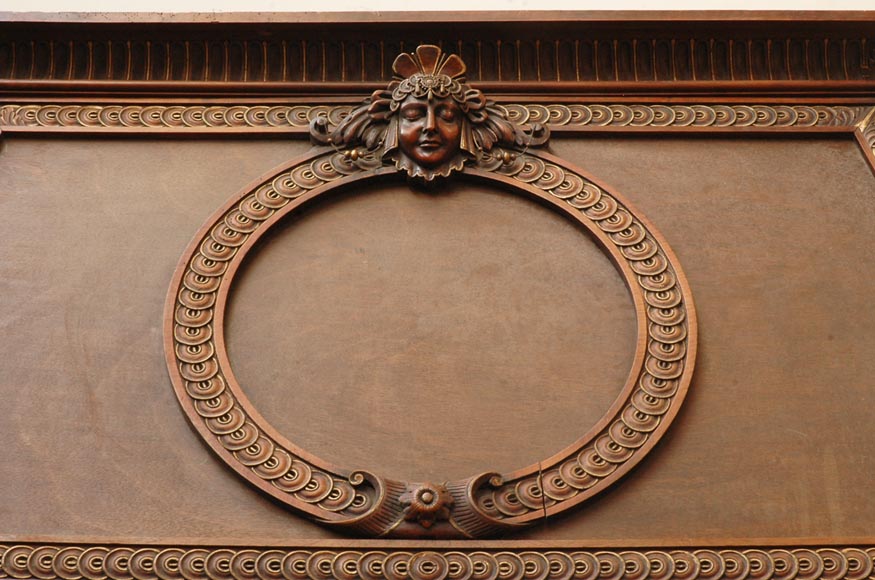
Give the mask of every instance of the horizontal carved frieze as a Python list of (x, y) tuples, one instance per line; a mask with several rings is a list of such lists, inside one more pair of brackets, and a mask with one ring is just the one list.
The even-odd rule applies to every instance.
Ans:
[(620, 580), (666, 580), (670, 578), (688, 580), (864, 580), (872, 576), (875, 546), (812, 546), (651, 549), (580, 549), (489, 545), (447, 548), (433, 547), (399, 547), (387, 542), (362, 548), (337, 545), (289, 548), (228, 546), (80, 544), (52, 543), (8, 543), (0, 546), (0, 578), (52, 580), (132, 580), (332, 580)]
[(780, 29), (768, 34), (739, 30), (718, 32), (668, 29), (659, 34), (596, 33), (590, 23), (582, 22), (551, 31), (549, 25), (531, 25), (544, 36), (533, 38), (531, 32), (520, 37), (487, 29), (452, 37), (437, 29), (423, 30), (418, 38), (405, 40), (403, 31), (390, 31), (369, 39), (355, 34), (324, 31), (321, 38), (302, 38), (300, 31), (278, 30), (267, 39), (251, 30), (221, 35), (207, 31), (198, 35), (168, 37), (166, 29), (151, 34), (138, 31), (116, 33), (113, 37), (68, 29), (65, 34), (31, 28), (24, 34), (0, 33), (0, 79), (181, 82), (295, 82), (299, 83), (384, 82), (392, 78), (391, 63), (395, 56), (425, 41), (457, 54), (468, 64), (470, 82), (636, 82), (855, 81), (875, 79), (875, 42), (869, 30), (841, 30), (825, 35)]
[[(334, 126), (352, 109), (353, 105), (253, 105), (61, 104), (8, 104), (0, 106), (0, 131), (8, 131), (157, 132), (271, 132), (308, 134), (310, 121), (324, 115)], [(838, 130), (852, 130), (873, 110), (870, 106), (754, 104), (577, 104), (503, 103), (512, 121), (523, 123), (539, 123), (549, 126), (552, 132), (618, 130), (805, 130), (815, 128), (832, 128)]]

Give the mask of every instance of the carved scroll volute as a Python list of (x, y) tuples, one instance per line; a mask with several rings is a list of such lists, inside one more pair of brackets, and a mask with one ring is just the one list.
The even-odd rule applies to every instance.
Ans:
[[(171, 379), (183, 409), (198, 432), (225, 463), (258, 489), (298, 512), (329, 526), (372, 537), (427, 538), (474, 538), (500, 535), (575, 507), (617, 481), (646, 455), (667, 429), (682, 402), (691, 379), (696, 347), (695, 315), (689, 290), (676, 259), (659, 234), (618, 195), (562, 160), (531, 148), (546, 141), (549, 132), (541, 125), (515, 123), (506, 109), (488, 102), (481, 92), (465, 84), (465, 65), (456, 55), (445, 56), (438, 47), (426, 45), (395, 59), (393, 81), (346, 115), (334, 110), (311, 121), (312, 138), (323, 145), (234, 197), (207, 221), (182, 258), (169, 291), (165, 314), (165, 350)], [(404, 482), (332, 465), (288, 441), (259, 415), (234, 375), (225, 345), (223, 318), (234, 277), (245, 257), (271, 227), (308, 200), (346, 185), (389, 173), (403, 173), (416, 184), (432, 186), (461, 173), (546, 202), (588, 230), (611, 258), (625, 280), (635, 305), (639, 338), (631, 372), (614, 405), (585, 436), (548, 458), (508, 474), (485, 473), (450, 482)]]
[[(401, 53), (393, 63), (394, 77), (386, 89), (376, 91), (359, 106), (355, 108), (332, 130), (328, 116), (317, 116), (311, 123), (311, 137), (316, 142), (345, 150), (353, 161), (363, 157), (390, 162), (413, 178), (428, 182), (461, 170), (468, 164), (481, 164), (488, 161), (491, 152), (499, 146), (522, 150), (544, 144), (549, 136), (549, 130), (541, 124), (521, 125), (510, 121), (506, 110), (487, 100), (482, 92), (469, 86), (465, 79), (466, 65), (457, 55), (445, 55), (438, 46), (422, 45), (412, 54)], [(510, 156), (511, 152), (503, 151), (499, 155)]]

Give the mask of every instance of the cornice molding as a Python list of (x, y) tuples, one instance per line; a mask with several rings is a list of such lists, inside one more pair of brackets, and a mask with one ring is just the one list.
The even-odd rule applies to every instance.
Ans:
[(261, 21), (215, 21), (194, 15), (183, 21), (101, 21), (70, 17), (69, 21), (0, 18), (0, 80), (191, 82), (296, 83), (384, 83), (390, 79), (393, 56), (426, 41), (458, 55), (467, 63), (469, 82), (540, 83), (693, 83), (702, 87), (719, 81), (740, 84), (777, 83), (846, 83), (875, 80), (875, 18), (864, 14), (844, 19), (829, 15), (799, 22), (790, 17), (755, 20), (697, 20), (697, 13), (645, 19), (592, 17), (543, 13), (523, 18), (493, 17), (466, 18), (464, 14), (373, 20), (350, 14), (308, 22), (291, 22), (277, 18)]

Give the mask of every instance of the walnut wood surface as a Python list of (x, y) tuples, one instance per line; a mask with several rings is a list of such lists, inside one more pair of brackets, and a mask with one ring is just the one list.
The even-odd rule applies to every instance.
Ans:
[[(595, 424), (616, 398), (630, 368), (635, 347), (635, 310), (619, 275), (590, 237), (558, 214), (531, 201), (490, 186), (453, 186), (438, 194), (412, 193), (404, 183), (365, 186), (314, 207), (262, 243), (236, 279), (226, 325), (231, 364), (254, 405), (274, 427), (309, 451), (337, 465), (371, 469), (394, 478), (428, 481), (463, 478), (492, 465), (502, 473), (545, 458), (581, 436), (580, 426)], [(375, 419), (383, 412), (400, 415), (388, 426)], [(523, 412), (527, 430), (508, 430)], [(392, 454), (371, 454), (370, 449), (396, 449)], [(556, 341), (555, 331), (567, 328), (566, 339)], [(393, 221), (397, 227), (375, 227)], [(448, 458), (446, 447), (458, 450)]]
[[(674, 245), (695, 290), (700, 312), (702, 355), (688, 403), (665, 442), (617, 490), (568, 518), (549, 522), (525, 536), (548, 541), (583, 537), (607, 542), (640, 539), (639, 545), (671, 539), (829, 537), (837, 539), (870, 534), (868, 485), (875, 474), (868, 449), (873, 437), (868, 410), (872, 340), (868, 291), (874, 282), (866, 253), (873, 224), (873, 179), (857, 147), (848, 140), (597, 138), (579, 141), (554, 138), (552, 150), (606, 177), (656, 223)], [(173, 399), (163, 367), (159, 326), (164, 292), (181, 249), (203, 220), (203, 207), (217, 207), (245, 181), (301, 151), (303, 144), (247, 141), (73, 141), (17, 138), (3, 142), (2, 191), (16, 192), (3, 233), (4, 327), (18, 339), (3, 341), (3, 395), (9, 410), (0, 427), (9, 457), (29, 459), (8, 462), (2, 471), (4, 533), (20, 537), (54, 534), (73, 538), (88, 534), (287, 540), (330, 536), (330, 532), (292, 516), (231, 477), (194, 436)], [(84, 173), (80, 167), (100, 158), (100, 171)], [(525, 223), (532, 214), (523, 203), (517, 218)], [(374, 449), (376, 458), (392, 451)]]
[[(314, 579), (351, 572), (368, 552), (388, 552), (401, 568), (428, 562), (428, 573), (441, 570), (448, 550), (484, 550), (483, 565), (534, 566), (560, 552), (613, 573), (661, 579), (659, 561), (709, 579), (716, 569), (731, 579), (771, 562), (792, 578), (869, 576), (875, 511), (867, 493), (875, 474), (871, 413), (875, 314), (869, 298), (875, 277), (868, 251), (875, 231), (875, 124), (872, 116), (875, 33), (872, 13), (457, 14), (415, 22), (410, 15), (330, 15), (294, 23), (277, 15), (0, 16), (0, 204), (6, 221), (0, 232), (0, 385), (4, 463), (0, 475), (0, 577), (128, 574), (112, 566), (137, 553), (135, 565), (149, 565), (156, 545), (201, 557), (216, 549), (207, 577), (230, 580), (225, 566), (252, 564), (273, 548), (300, 545)], [(301, 139), (276, 140), (297, 126), (235, 125), (234, 107), (348, 106), (385, 82), (389, 51), (428, 39), (475, 59), (470, 76), (507, 106), (606, 108), (609, 124), (556, 124), (550, 152), (585, 169), (625, 194), (671, 240), (696, 295), (701, 331), (697, 374), (688, 401), (665, 440), (614, 489), (569, 517), (552, 518), (521, 534), (522, 543), (372, 543), (351, 541), (292, 515), (231, 476), (188, 427), (171, 392), (161, 354), (161, 307), (176, 259), (207, 214), (248, 181), (309, 149)], [(528, 348), (510, 366), (495, 329), (506, 322), (505, 311), (475, 301), (494, 278), (473, 276), (462, 292), (468, 343), (446, 331), (426, 336), (445, 359), (389, 360), (392, 388), (367, 373), (368, 364), (340, 378), (337, 357), (372, 362), (382, 348), (354, 327), (343, 346), (314, 330), (340, 299), (364, 300), (375, 281), (362, 281), (353, 258), (347, 272), (333, 272), (322, 258), (340, 259), (361, 240), (378, 256), (392, 240), (358, 235), (350, 223), (362, 215), (377, 232), (393, 232), (401, 215), (419, 230), (433, 225), (418, 198), (397, 185), (385, 190), (362, 189), (308, 214), (265, 244), (241, 278), (239, 301), (232, 304), (235, 364), (263, 389), (253, 394), (283, 430), (303, 429), (310, 445), (344, 461), (361, 457), (391, 472), (501, 462), (549, 448), (575, 431), (609, 388), (582, 402), (568, 401), (564, 388), (587, 357), (600, 359), (593, 376), (611, 376), (628, 353), (625, 334), (588, 336), (586, 357), (564, 356), (569, 327), (622, 323), (624, 295), (592, 303), (592, 287), (609, 288), (619, 280), (596, 253), (546, 259), (514, 238), (499, 246), (473, 234), (462, 238), (467, 253), (440, 252), (438, 264), (449, 272), (530, 256), (532, 271), (518, 288), (501, 287), (516, 304), (561, 282), (552, 298), (533, 302)], [(567, 247), (574, 232), (557, 216), (503, 191), (465, 184), (438, 201), (439, 222), (475, 228), (499, 215), (510, 230)], [(810, 125), (633, 127), (624, 108), (695, 110), (728, 107), (830, 111)], [(221, 107), (222, 122), (187, 138), (172, 122), (90, 126), (94, 107)], [(296, 305), (305, 326), (282, 331), (292, 320), (270, 321), (260, 297), (289, 300), (281, 291), (321, 272), (335, 275), (339, 285), (322, 291), (327, 302)], [(440, 388), (440, 380), (526, 375), (538, 387), (514, 397)], [(414, 397), (415, 413), (373, 404), (360, 414), (348, 391), (363, 381), (382, 398)], [(391, 308), (371, 323), (385, 329), (418, 316), (418, 301), (403, 293), (381, 297)], [(437, 425), (427, 405), (441, 399), (440, 417), (459, 440), (477, 440), (454, 455), (423, 433)], [(402, 245), (391, 272), (412, 274), (441, 242), (423, 235), (429, 246)], [(301, 392), (311, 409), (285, 395), (294, 360), (288, 349), (307, 357)], [(33, 107), (68, 107), (67, 127), (15, 117)], [(429, 378), (428, 391), (404, 391), (402, 373)], [(228, 139), (228, 135), (273, 132), (271, 141)], [(334, 568), (339, 551), (351, 551), (353, 568)], [(66, 546), (83, 572), (54, 557)], [(420, 270), (423, 284), (442, 281), (440, 270)], [(471, 367), (438, 367), (454, 352)], [(472, 417), (465, 412), (491, 400), (501, 403)], [(483, 202), (500, 197), (502, 209), (486, 213)], [(415, 453), (417, 445), (431, 445), (432, 462)], [(459, 322), (450, 317), (432, 327), (443, 331)], [(280, 241), (311, 250), (294, 256)], [(91, 130), (111, 132), (98, 138), (76, 135)], [(149, 132), (176, 134), (172, 139), (153, 139)], [(333, 377), (334, 394), (317, 377)], [(271, 334), (280, 352), (264, 350)]]

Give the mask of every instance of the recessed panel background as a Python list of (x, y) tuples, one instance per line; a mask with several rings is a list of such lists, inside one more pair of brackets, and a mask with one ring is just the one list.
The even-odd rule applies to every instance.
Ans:
[[(552, 140), (551, 150), (613, 186), (655, 224), (675, 251), (689, 280), (699, 313), (699, 354), (693, 383), (678, 419), (655, 450), (616, 488), (566, 517), (529, 530), (517, 538), (660, 542), (715, 538), (853, 537), (867, 534), (875, 511), (866, 492), (875, 475), (871, 414), (875, 312), (871, 303), (875, 266), (869, 255), (875, 233), (875, 180), (851, 139), (612, 138)], [(253, 400), (284, 434), (299, 427), (291, 394), (305, 393), (308, 446), (331, 449), (345, 424), (351, 434), (383, 430), (378, 438), (339, 450), (400, 471), (417, 442), (429, 448), (403, 476), (427, 475), (432, 461), (470, 473), (469, 466), (514, 460), (504, 441), (520, 449), (520, 467), (552, 445), (591, 426), (593, 404), (578, 392), (563, 394), (579, 372), (586, 383), (588, 356), (605, 356), (604, 384), (625, 376), (633, 338), (630, 300), (618, 276), (587, 235), (545, 208), (502, 192), (457, 182), (442, 200), (405, 192), (403, 182), (372, 191), (353, 192), (271, 235), (241, 277), (238, 300), (232, 301), (229, 346), (242, 375), (270, 379), (253, 388)], [(164, 298), (174, 267), (189, 240), (211, 213), (247, 183), (309, 147), (304, 141), (34, 139), (6, 137), (0, 151), (0, 204), (6, 223), (0, 231), (0, 391), (5, 405), (0, 431), (6, 455), (0, 474), (2, 533), (17, 536), (177, 537), (258, 542), (333, 537), (331, 533), (269, 502), (212, 457), (179, 410), (164, 365), (161, 329)], [(247, 326), (244, 316), (260, 314), (262, 292), (280, 307), (295, 297), (278, 291), (299, 277), (270, 279), (276, 263), (306, 273), (366, 274), (355, 240), (368, 240), (393, 275), (367, 279), (375, 307), (383, 304), (377, 286), (406, 272), (409, 295), (393, 288), (408, 325), (419, 300), (428, 316), (427, 290), (439, 282), (445, 319), (431, 329), (465, 356), (459, 364), (419, 369), (429, 389), (414, 393), (395, 382), (400, 374), (368, 375), (367, 357), (388, 350), (368, 340), (364, 329), (346, 326), (362, 340), (334, 343), (314, 310), (302, 339), (311, 336), (306, 371), (313, 380), (292, 385), (294, 354), (272, 353), (259, 365), (260, 337), (247, 339), (247, 329), (270, 328), (263, 315)], [(441, 454), (440, 441), (410, 442), (433, 399), (436, 417), (461, 417), (468, 408), (487, 408), (490, 397), (504, 406), (467, 451)], [(314, 403), (346, 370), (342, 357), (359, 358), (360, 381), (391, 402), (369, 405), (365, 414), (342, 408), (343, 392)], [(531, 335), (488, 298), (498, 295), (532, 325)], [(459, 387), (458, 379), (493, 377), (508, 372), (484, 391)], [(470, 430), (452, 439), (454, 449), (481, 428), (471, 416), (457, 423)], [(531, 386), (508, 399), (506, 386), (520, 376)], [(518, 333), (503, 365), (498, 338)], [(456, 294), (447, 291), (454, 271), (469, 272)], [(463, 343), (448, 329), (465, 321), (471, 342)], [(441, 217), (429, 222), (419, 205), (445, 207)], [(415, 394), (416, 412), (405, 416), (400, 398)], [(406, 222), (410, 242), (391, 246)], [(399, 334), (399, 345), (418, 335), (415, 327)], [(422, 267), (429, 259), (442, 261), (443, 271)], [(384, 329), (392, 329), (394, 313), (383, 311)], [(281, 315), (271, 332), (284, 341)], [(465, 300), (463, 314), (449, 308), (452, 301)], [(397, 440), (391, 435), (398, 420), (406, 421)], [(591, 350), (576, 357), (580, 337)], [(548, 358), (519, 362), (539, 350)], [(338, 278), (337, 297), (351, 290)]]

